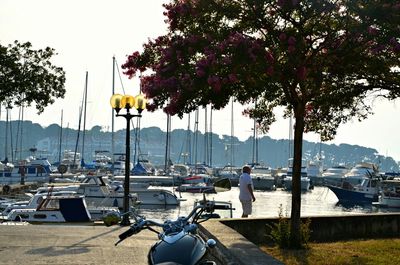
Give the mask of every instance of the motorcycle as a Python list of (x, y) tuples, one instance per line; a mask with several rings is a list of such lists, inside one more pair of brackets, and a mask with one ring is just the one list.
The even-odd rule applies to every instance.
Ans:
[[(131, 225), (129, 229), (123, 233), (119, 235), (119, 241), (114, 244), (117, 245), (131, 236), (137, 234), (142, 230), (147, 229), (157, 234), (159, 239), (150, 249), (148, 255), (148, 260), (149, 264), (170, 264), (193, 265), (216, 265), (215, 261), (208, 260), (208, 250), (215, 247), (217, 243), (213, 238), (206, 241), (198, 234), (198, 224), (206, 221), (212, 218), (220, 218), (219, 214), (216, 213), (215, 210), (230, 210), (232, 215), (233, 210), (231, 203), (226, 202), (206, 200), (205, 194), (203, 192), (203, 200), (196, 202), (191, 212), (186, 216), (179, 217), (175, 220), (167, 220), (162, 223), (152, 220), (146, 220), (145, 217), (135, 214), (135, 223)], [(152, 227), (161, 227), (161, 232)]]

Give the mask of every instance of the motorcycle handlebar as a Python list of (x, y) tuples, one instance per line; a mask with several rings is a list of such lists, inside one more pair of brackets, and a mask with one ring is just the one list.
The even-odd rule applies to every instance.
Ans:
[(221, 205), (215, 204), (213, 208), (219, 210), (231, 210), (232, 208), (228, 205)]
[[(143, 227), (150, 226), (155, 226), (164, 227), (166, 223), (162, 224), (151, 220), (145, 220), (141, 219), (136, 223), (131, 226), (128, 230), (119, 235), (119, 239), (121, 239), (114, 245), (117, 245), (124, 240), (129, 237), (140, 232), (143, 228)], [(211, 211), (216, 209), (221, 210), (229, 210), (233, 209), (229, 205), (217, 204), (209, 202), (207, 204), (201, 205), (196, 206), (187, 216), (179, 220), (182, 224), (186, 222), (196, 213), (198, 209), (207, 209), (211, 210)]]
[(137, 233), (136, 230), (137, 229), (131, 228), (121, 234), (119, 236), (120, 240), (123, 240)]
[(137, 233), (136, 229), (135, 229), (131, 227), (131, 228), (119, 235), (119, 241), (115, 243), (115, 247), (116, 246), (124, 240), (129, 237)]

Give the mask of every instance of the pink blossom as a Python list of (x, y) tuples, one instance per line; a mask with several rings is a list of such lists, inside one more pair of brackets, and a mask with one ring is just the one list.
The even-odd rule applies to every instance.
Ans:
[(197, 70), (196, 68), (196, 73), (198, 77), (203, 77), (205, 74), (204, 70), (203, 70), (199, 68)]
[(221, 79), (217, 76), (210, 76), (207, 80), (208, 84), (213, 88), (215, 92), (219, 92), (221, 90), (222, 82), (221, 84)]
[(287, 36), (285, 33), (281, 33), (279, 36), (280, 41), (282, 41), (286, 40)]
[(291, 46), (294, 46), (296, 43), (296, 39), (292, 36), (290, 36), (288, 40), (288, 44)]
[(285, 0), (277, 0), (277, 4), (278, 6), (283, 7), (285, 3)]
[(372, 35), (376, 35), (378, 32), (377, 28), (371, 26), (369, 27), (368, 28), (368, 33)]
[(266, 56), (265, 54), (266, 59), (269, 63), (273, 63), (274, 62), (274, 58), (271, 52), (266, 52)]
[(228, 75), (229, 81), (232, 83), (236, 83), (238, 80), (236, 74), (231, 73), (231, 74)]
[(305, 80), (307, 73), (307, 68), (304, 66), (302, 66), (298, 68), (296, 72), (296, 74), (299, 80), (303, 81), (304, 80)]
[(266, 71), (267, 75), (272, 76), (274, 73), (274, 68), (271, 66), (269, 66)]
[(288, 52), (291, 53), (295, 51), (297, 49), (293, 46), (288, 46)]

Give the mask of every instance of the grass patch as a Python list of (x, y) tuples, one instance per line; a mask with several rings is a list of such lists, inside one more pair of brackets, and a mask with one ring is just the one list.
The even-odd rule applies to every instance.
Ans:
[(344, 241), (332, 243), (309, 243), (307, 249), (293, 250), (281, 249), (276, 246), (274, 247), (263, 245), (259, 247), (265, 252), (288, 265), (301, 265), (299, 264), (316, 265), (322, 264), (331, 265), (345, 265), (368, 264), (372, 265), (381, 264), (389, 265), (400, 264), (400, 239), (376, 239), (372, 240), (362, 240)]

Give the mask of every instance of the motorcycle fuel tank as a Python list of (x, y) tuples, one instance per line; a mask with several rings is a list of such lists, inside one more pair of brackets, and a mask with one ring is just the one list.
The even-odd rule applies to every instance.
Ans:
[(156, 264), (166, 262), (175, 262), (179, 264), (192, 265), (197, 264), (206, 253), (206, 244), (200, 236), (196, 235), (187, 234), (181, 238), (177, 241), (173, 243), (168, 243), (162, 240), (158, 241), (150, 250), (149, 254), (149, 258), (150, 264)]

